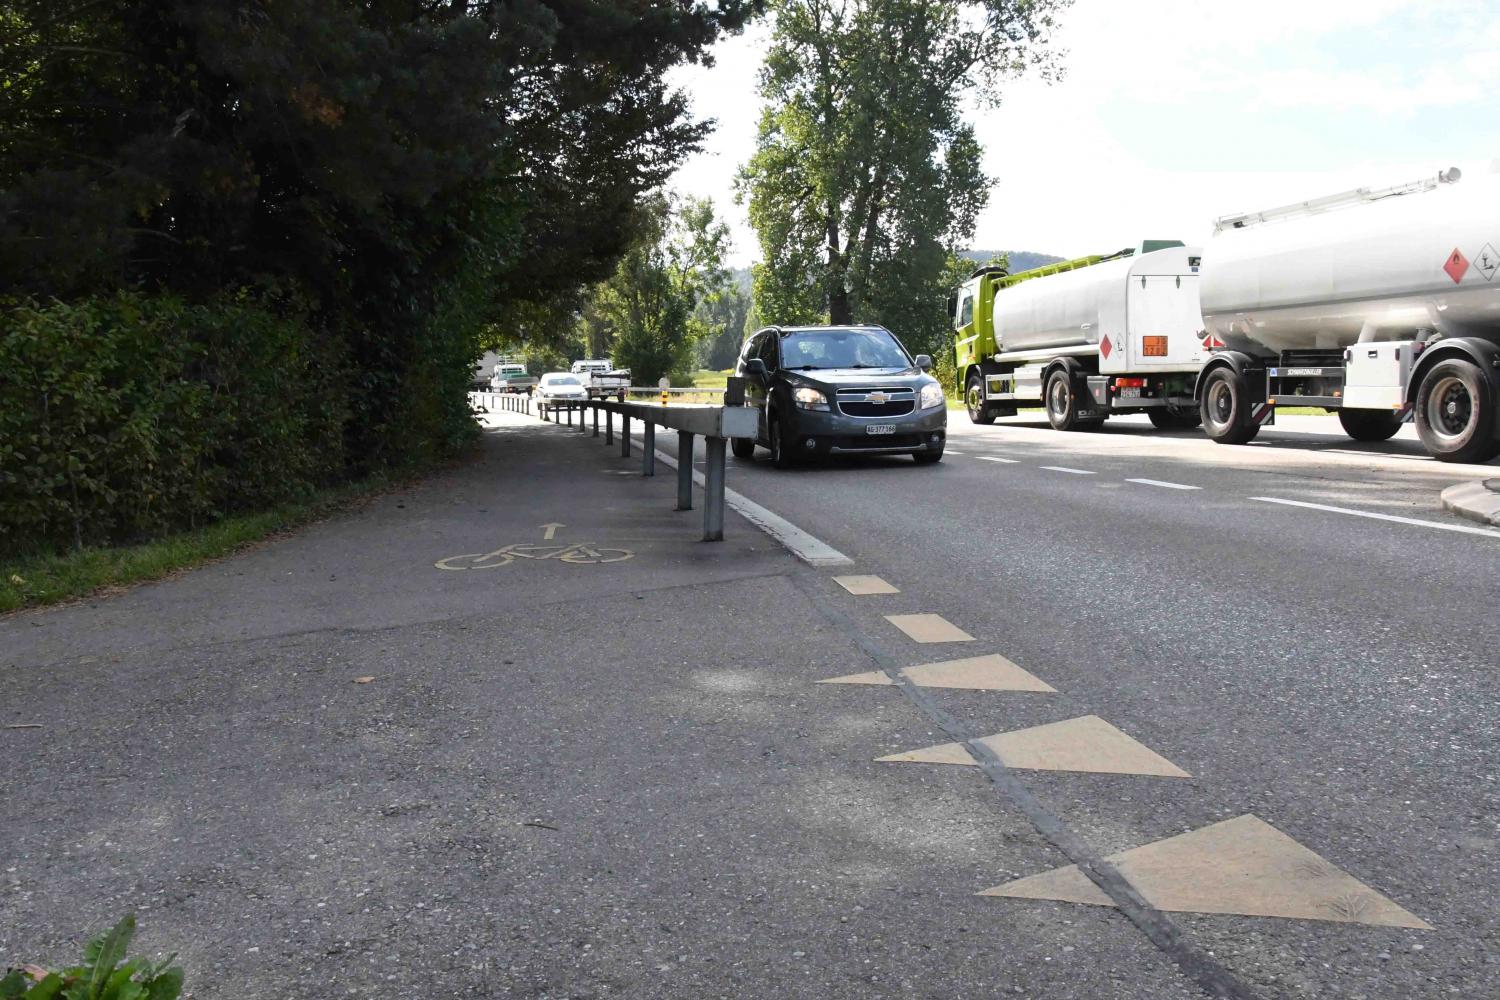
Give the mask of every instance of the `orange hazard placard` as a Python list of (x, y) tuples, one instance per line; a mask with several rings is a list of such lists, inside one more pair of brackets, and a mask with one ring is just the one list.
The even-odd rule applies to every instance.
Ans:
[(1144, 336), (1143, 340), (1142, 355), (1148, 357), (1165, 357), (1168, 353), (1168, 338), (1164, 336)]

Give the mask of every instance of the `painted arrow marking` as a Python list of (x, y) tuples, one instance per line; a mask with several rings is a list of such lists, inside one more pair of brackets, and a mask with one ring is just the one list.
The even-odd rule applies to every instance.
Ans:
[(559, 523), (550, 523), (539, 526), (544, 529), (544, 540), (552, 540), (555, 536), (556, 530), (567, 525)]

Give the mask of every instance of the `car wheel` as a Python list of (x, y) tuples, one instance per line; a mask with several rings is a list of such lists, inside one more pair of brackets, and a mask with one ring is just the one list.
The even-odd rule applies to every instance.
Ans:
[(768, 428), (770, 445), (771, 461), (774, 466), (779, 469), (788, 469), (793, 467), (795, 463), (793, 458), (785, 444), (781, 418), (772, 415), (769, 420)]
[(938, 463), (943, 458), (943, 448), (940, 447), (936, 449), (911, 453), (916, 464), (923, 465), (929, 465)]
[(731, 438), (730, 447), (733, 455), (737, 458), (742, 459), (749, 459), (753, 458), (756, 446), (754, 438)]

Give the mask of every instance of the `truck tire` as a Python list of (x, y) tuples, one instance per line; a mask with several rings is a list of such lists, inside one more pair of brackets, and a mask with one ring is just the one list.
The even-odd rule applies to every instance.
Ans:
[(1206, 379), (1200, 404), (1200, 420), (1209, 439), (1221, 444), (1246, 444), (1257, 436), (1260, 426), (1253, 421), (1248, 386), (1244, 376), (1229, 366), (1214, 369)]
[(738, 459), (752, 459), (755, 451), (755, 440), (752, 438), (732, 438), (730, 442), (731, 453)]
[(1482, 463), (1500, 453), (1500, 439), (1495, 430), (1495, 389), (1478, 366), (1465, 359), (1449, 358), (1437, 363), (1426, 373), (1418, 389), (1415, 404), (1415, 420), (1420, 438), (1427, 451), (1436, 459), (1447, 462)]
[(1366, 442), (1378, 442), (1388, 440), (1399, 431), (1402, 421), (1401, 413), (1394, 411), (1359, 409), (1341, 409), (1336, 412), (1342, 427), (1352, 440)]
[(1164, 407), (1147, 410), (1148, 417), (1153, 426), (1161, 430), (1188, 430), (1196, 428), (1202, 423), (1201, 414), (1196, 411), (1191, 411)]
[(977, 425), (988, 425), (993, 423), (996, 416), (994, 408), (984, 403), (984, 393), (982, 377), (978, 373), (970, 375), (967, 382), (965, 392), (965, 405), (970, 421)]
[(1102, 418), (1080, 416), (1079, 395), (1071, 370), (1067, 368), (1058, 368), (1048, 377), (1044, 393), (1044, 401), (1049, 422), (1054, 429), (1064, 431), (1097, 429), (1103, 422)]

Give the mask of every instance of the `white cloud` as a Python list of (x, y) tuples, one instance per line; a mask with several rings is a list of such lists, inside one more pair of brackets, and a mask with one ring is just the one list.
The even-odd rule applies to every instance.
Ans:
[[(1453, 163), (1472, 170), (1500, 152), (1500, 97), (1490, 90), (1500, 58), (1500, 17), (1492, 0), (1079, 0), (1065, 15), (1056, 40), (1066, 51), (1064, 80), (1052, 86), (1027, 78), (1006, 84), (1001, 108), (972, 112), (996, 185), (973, 242), (984, 249), (1025, 249), (1071, 255), (1117, 248), (1144, 238), (1205, 239), (1213, 218), (1354, 187), (1411, 180)], [(680, 70), (675, 80), (694, 96), (697, 112), (721, 121), (704, 152), (687, 162), (674, 182), (682, 191), (711, 196), (735, 229), (737, 263), (759, 256), (743, 210), (732, 203), (732, 177), (751, 153), (758, 107), (754, 83), (768, 31), (764, 25), (717, 48), (717, 68)], [(1474, 124), (1432, 136), (1434, 115)], [(1356, 118), (1376, 125), (1346, 136)], [(1324, 140), (1316, 158), (1306, 146), (1318, 137)]]

